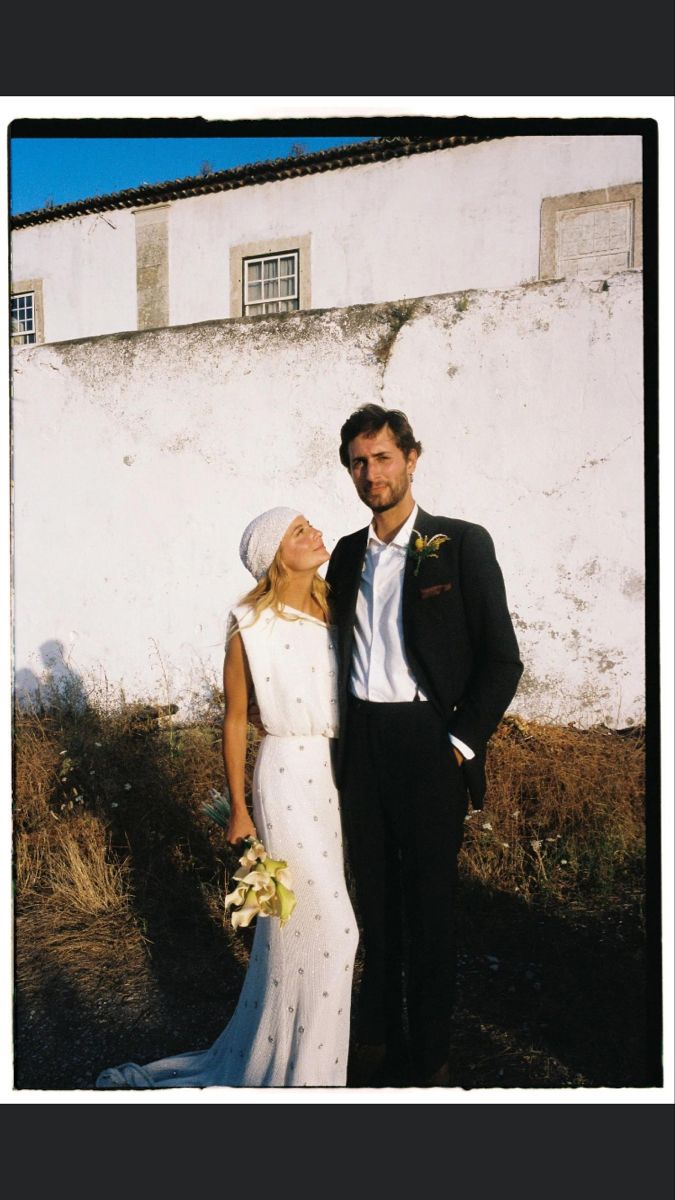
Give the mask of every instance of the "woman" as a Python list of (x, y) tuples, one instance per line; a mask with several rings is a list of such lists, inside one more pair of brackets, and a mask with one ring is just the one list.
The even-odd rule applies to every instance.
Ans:
[[(223, 752), (232, 807), (227, 839), (232, 846), (249, 836), (259, 836), (271, 857), (288, 861), (297, 905), (283, 929), (276, 918), (258, 918), (248, 969), (235, 1014), (209, 1050), (177, 1055), (142, 1067), (129, 1063), (104, 1071), (97, 1081), (97, 1088), (144, 1088), (226, 1086), (343, 1086), (346, 1081), (352, 975), (358, 932), (345, 884), (338, 799), (331, 772), (329, 739), (337, 735), (337, 662), (328, 616), (327, 587), (316, 571), (329, 557), (319, 531), (294, 509), (274, 508), (251, 521), (242, 537), (239, 554), (257, 583), (231, 615), (224, 669), (225, 710)], [(253, 823), (244, 801), (247, 711), (254, 695), (265, 731), (253, 778)]]

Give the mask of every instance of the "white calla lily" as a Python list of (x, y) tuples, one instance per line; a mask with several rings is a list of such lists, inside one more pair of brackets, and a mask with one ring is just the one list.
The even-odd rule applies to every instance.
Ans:
[(279, 918), (281, 927), (288, 920), (296, 904), (296, 898), (292, 890), (292, 879), (286, 861), (269, 858), (263, 843), (255, 839), (248, 844), (244, 853), (239, 859), (240, 868), (232, 875), (237, 884), (225, 900), (225, 910), (232, 908), (232, 924), (234, 929), (247, 927), (256, 916)]
[(258, 900), (253, 889), (249, 890), (243, 905), (239, 910), (232, 913), (232, 922), (233, 928), (247, 927), (260, 911)]
[(265, 858), (266, 854), (265, 848), (262, 842), (255, 840), (248, 848), (239, 860), (242, 865), (248, 865), (252, 866), (260, 860)]
[(248, 888), (242, 883), (225, 897), (225, 907), (226, 909), (233, 905), (243, 904)]

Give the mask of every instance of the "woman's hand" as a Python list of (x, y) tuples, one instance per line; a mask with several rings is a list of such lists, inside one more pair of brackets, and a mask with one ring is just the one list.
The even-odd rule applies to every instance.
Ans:
[(232, 812), (226, 835), (226, 840), (230, 846), (235, 846), (246, 838), (250, 837), (257, 838), (257, 834), (255, 826), (248, 813)]

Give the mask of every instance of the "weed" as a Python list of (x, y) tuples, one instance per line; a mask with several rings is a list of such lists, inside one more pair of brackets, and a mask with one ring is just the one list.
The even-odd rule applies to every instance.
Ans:
[(632, 873), (640, 884), (644, 851), (644, 747), (641, 738), (626, 739), (604, 728), (585, 730), (528, 723), (516, 718), (505, 718), (489, 746), (487, 808), (468, 820), (463, 865), (467, 876), (525, 896), (538, 893), (564, 900), (584, 896), (587, 900), (606, 901), (623, 878)]
[(387, 326), (386, 330), (380, 337), (373, 350), (374, 357), (384, 366), (386, 366), (395, 342), (402, 327), (414, 316), (417, 305), (415, 301), (401, 301), (387, 306), (384, 317)]

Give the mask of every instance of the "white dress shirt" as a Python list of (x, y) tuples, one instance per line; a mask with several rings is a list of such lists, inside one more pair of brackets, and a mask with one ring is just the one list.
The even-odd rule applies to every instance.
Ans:
[[(419, 509), (416, 504), (408, 519), (391, 541), (386, 543), (379, 539), (371, 523), (357, 601), (350, 682), (350, 690), (358, 699), (384, 703), (428, 700), (413, 675), (405, 655), (402, 618), (403, 579), (408, 547)], [(451, 734), (450, 740), (467, 760), (474, 757), (474, 752)]]

